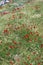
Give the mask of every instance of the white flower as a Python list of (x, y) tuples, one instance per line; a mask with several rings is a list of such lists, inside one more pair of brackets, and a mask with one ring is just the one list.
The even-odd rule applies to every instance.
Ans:
[(13, 4), (19, 6), (19, 4), (17, 3), (15, 3)]
[(2, 1), (1, 0), (0, 5), (4, 5), (4, 1)]
[(6, 0), (6, 2), (9, 2), (9, 0)]
[(14, 57), (14, 61), (15, 59), (16, 61), (20, 60), (20, 56), (16, 54)]
[(34, 15), (30, 17), (34, 18), (40, 18), (41, 16), (41, 14), (34, 14)]

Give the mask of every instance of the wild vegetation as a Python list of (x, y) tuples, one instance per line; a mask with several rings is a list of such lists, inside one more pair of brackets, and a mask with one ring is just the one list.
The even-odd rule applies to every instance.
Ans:
[(25, 2), (21, 2), (17, 1), (19, 2), (9, 3), (5, 4), (4, 6), (0, 6), (0, 65), (43, 65), (43, 2), (42, 1), (34, 2), (35, 1), (31, 2), (27, 2), (23, 3)]

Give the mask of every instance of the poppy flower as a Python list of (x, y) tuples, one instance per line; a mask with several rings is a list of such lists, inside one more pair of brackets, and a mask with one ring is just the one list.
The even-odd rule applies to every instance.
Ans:
[(35, 34), (38, 36), (39, 36), (39, 34), (36, 30)]
[(28, 37), (29, 39), (29, 35), (27, 34), (23, 37), (27, 39)]
[(20, 8), (17, 8), (18, 11)]
[(40, 48), (43, 48), (43, 44), (42, 45), (41, 43)]
[(28, 65), (27, 63), (26, 65)]
[(30, 32), (31, 35), (34, 35), (32, 34), (34, 33)]
[(13, 46), (9, 46), (9, 48), (13, 49), (14, 47)]
[(26, 62), (23, 63), (26, 64)]
[(33, 52), (34, 56), (36, 53), (37, 52)]
[(20, 29), (20, 27), (17, 27), (17, 29)]
[(30, 65), (32, 65), (31, 63)]
[(37, 64), (40, 65), (40, 63)]
[(29, 65), (25, 62), (24, 63), (25, 65)]
[(17, 44), (17, 42), (15, 41), (12, 42), (15, 44)]
[(37, 39), (37, 38), (35, 38), (34, 40), (36, 43)]
[(4, 15), (10, 13), (8, 12), (3, 12)]
[(26, 57), (29, 59), (27, 60), (30, 60), (30, 56)]
[(13, 61), (8, 62), (12, 65), (14, 64)]
[(10, 32), (6, 29), (5, 28), (4, 33), (8, 33)]

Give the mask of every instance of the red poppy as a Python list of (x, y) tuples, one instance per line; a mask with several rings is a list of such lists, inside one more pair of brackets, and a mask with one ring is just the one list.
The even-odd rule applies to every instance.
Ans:
[(3, 12), (4, 15), (10, 13), (8, 12)]
[(37, 64), (40, 65), (40, 63)]
[(31, 63), (30, 65), (32, 65)]
[(9, 48), (13, 49), (14, 47), (13, 46), (9, 46)]
[(17, 27), (17, 29), (20, 29), (20, 27)]
[(38, 36), (39, 36), (39, 34), (36, 30), (35, 34)]
[(43, 44), (42, 45), (41, 43), (40, 48), (43, 48)]
[(29, 59), (27, 60), (30, 60), (30, 56), (26, 57)]
[(15, 44), (17, 44), (17, 42), (15, 41), (12, 42)]
[(12, 65), (14, 64), (12, 61), (8, 62)]
[(6, 29), (5, 28), (4, 33), (8, 33), (10, 32)]
[(35, 38), (34, 41), (37, 41), (37, 38)]
[(18, 11), (20, 8), (17, 8)]
[(36, 54), (36, 52), (33, 52), (33, 54)]
[(32, 34), (34, 33), (30, 32), (31, 35), (34, 35)]
[(23, 37), (25, 38), (29, 38), (29, 35), (27, 34)]
[(25, 62), (24, 63), (25, 65), (29, 65)]
[(27, 63), (26, 65), (28, 65)]
[(26, 64), (26, 62), (23, 63)]

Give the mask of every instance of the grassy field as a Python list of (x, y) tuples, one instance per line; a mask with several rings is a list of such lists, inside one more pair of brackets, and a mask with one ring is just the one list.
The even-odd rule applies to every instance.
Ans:
[(5, 4), (4, 6), (0, 7), (0, 65), (43, 65), (43, 2), (42, 1), (38, 2), (40, 1), (36, 2), (29, 2), (31, 3), (27, 2), (23, 4), (25, 5), (20, 6), (20, 2), (18, 5), (18, 3), (14, 4), (15, 3), (11, 4)]

